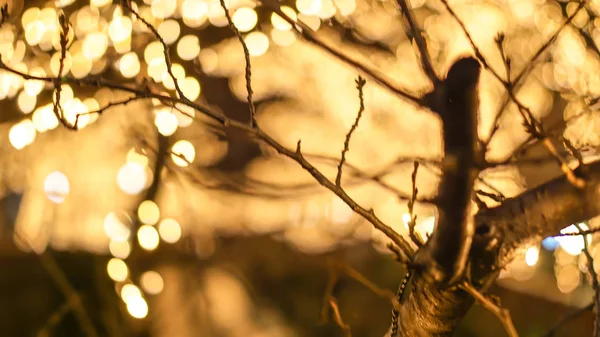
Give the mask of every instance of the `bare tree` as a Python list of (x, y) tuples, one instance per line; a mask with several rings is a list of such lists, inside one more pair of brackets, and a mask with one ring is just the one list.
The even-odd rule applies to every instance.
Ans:
[[(176, 2), (141, 3), (125, 0), (75, 8), (73, 1), (59, 1), (53, 18), (27, 3), (21, 25), (11, 16), (19, 6), (3, 6), (3, 35), (23, 34), (34, 55), (31, 67), (22, 66), (28, 57), (13, 58), (23, 41), (10, 37), (11, 55), (4, 53), (0, 65), (9, 84), (4, 95), (12, 98), (25, 85), (17, 104), (26, 113), (36, 109), (29, 104), (44, 88), (52, 92), (46, 107), (9, 130), (15, 158), (5, 170), (6, 189), (28, 189), (23, 202), (31, 210), (40, 210), (34, 186), (42, 173), (31, 175), (19, 172), (19, 167), (40, 162), (35, 156), (40, 150), (64, 152), (47, 161), (80, 160), (77, 170), (86, 169), (86, 160), (106, 161), (105, 171), (116, 171), (115, 154), (123, 155), (122, 147), (142, 147), (150, 176), (129, 198), (102, 200), (81, 194), (105, 214), (117, 205), (133, 218), (126, 234), (138, 233), (139, 245), (125, 255), (132, 271), (143, 252), (157, 247), (141, 242), (145, 229), (158, 239), (153, 212), (145, 213), (141, 204), (174, 217), (182, 213), (190, 220), (203, 213), (193, 204), (203, 201), (225, 213), (219, 202), (227, 200), (246, 206), (248, 227), (255, 223), (268, 226), (288, 219), (282, 210), (272, 218), (260, 216), (246, 197), (256, 195), (284, 200), (304, 194), (324, 199), (332, 195), (386, 236), (385, 243), (408, 272), (396, 295), (381, 289), (348, 266), (332, 268), (323, 309), (348, 336), (352, 334), (332, 290), (340, 274), (349, 276), (390, 301), (393, 318), (387, 336), (450, 336), (475, 301), (499, 317), (509, 336), (518, 336), (510, 316), (487, 291), (520, 248), (600, 215), (600, 166), (595, 157), (597, 143), (581, 123), (595, 124), (595, 108), (600, 92), (599, 81), (581, 73), (600, 64), (596, 16), (600, 9), (595, 2), (580, 1), (539, 6), (539, 32), (521, 22), (489, 36), (476, 34), (461, 13), (479, 10), (487, 20), (503, 20), (491, 14), (497, 6), (484, 1), (472, 4), (442, 0), (411, 2), (400, 0), (390, 9), (378, 3), (351, 1), (351, 6), (364, 6), (354, 17), (339, 2), (340, 17), (330, 20), (331, 25), (317, 32), (311, 17), (321, 24), (319, 16), (301, 15), (273, 0), (259, 3), (287, 39), (300, 39), (296, 51), (308, 57), (293, 60), (283, 46), (269, 58), (263, 56), (266, 36), (246, 34), (256, 4), (184, 1), (188, 9), (198, 10), (210, 5), (212, 25), (229, 27), (231, 37), (218, 42), (198, 59), (198, 38), (191, 32), (174, 47), (179, 34), (169, 31)], [(96, 334), (79, 297), (44, 250), (55, 234), (38, 228), (48, 219), (35, 212), (21, 212), (15, 228), (15, 240), (37, 252), (89, 336)], [(246, 177), (210, 169), (211, 163), (225, 156), (222, 139), (254, 145), (268, 162), (257, 179), (248, 168)], [(238, 116), (200, 99), (198, 80), (184, 73), (230, 77), (231, 90), (246, 100), (245, 116)], [(515, 177), (514, 167), (541, 163), (553, 163), (560, 174), (523, 189), (514, 182), (500, 188), (489, 182), (499, 170)], [(416, 124), (413, 146), (432, 149), (425, 157), (387, 144), (393, 112)], [(193, 120), (201, 144), (217, 153), (200, 166), (192, 145), (172, 142), (177, 120)], [(408, 231), (393, 227), (362, 188), (367, 188), (393, 199), (395, 207), (406, 206)], [(600, 336), (600, 290), (591, 250), (585, 240), (584, 252), (594, 292), (595, 336)], [(290, 111), (344, 110), (351, 107), (353, 111), (341, 113), (340, 124), (318, 116), (309, 130)], [(122, 139), (105, 142), (105, 152), (70, 158), (73, 151), (95, 151), (97, 138), (123, 129)], [(435, 214), (435, 228), (430, 235), (416, 230), (419, 207)], [(74, 103), (72, 87), (79, 91), (108, 89), (95, 104)], [(452, 30), (463, 47), (434, 39), (433, 30)], [(565, 116), (556, 127), (543, 119), (549, 110), (559, 110), (565, 104)], [(115, 53), (120, 55), (117, 74), (109, 65), (107, 30)], [(284, 181), (275, 169), (303, 170), (295, 182)], [(353, 82), (347, 78), (315, 78), (317, 63), (332, 70), (328, 76), (354, 76)], [(534, 3), (512, 8), (516, 16), (533, 18)], [(376, 20), (387, 21), (401, 37), (385, 36)], [(179, 11), (180, 20), (193, 27), (202, 16)], [(127, 51), (151, 44), (144, 52), (146, 67), (141, 73), (138, 55)], [(547, 81), (541, 98), (529, 99), (526, 91)], [(110, 15), (112, 20), (108, 28), (85, 22)], [(598, 229), (577, 225), (576, 235), (588, 237)], [(409, 55), (410, 69), (398, 64), (395, 53)], [(331, 138), (340, 142), (335, 152), (318, 142)], [(573, 80), (560, 57), (578, 66)], [(46, 21), (54, 23), (54, 37), (44, 40)], [(550, 91), (562, 95), (561, 102), (544, 102)], [(30, 130), (40, 120), (46, 121), (35, 126), (42, 139), (33, 143)], [(154, 107), (168, 109), (167, 113), (129, 113), (135, 110), (151, 111)], [(172, 61), (176, 57), (182, 60), (197, 60), (186, 68)], [(213, 221), (239, 220), (233, 212)], [(543, 155), (528, 158), (527, 151), (537, 147)], [(244, 9), (252, 9), (249, 19), (240, 19)], [(182, 282), (176, 271), (168, 271), (175, 282)], [(40, 133), (61, 125), (54, 135)], [(34, 69), (35, 62), (43, 64), (48, 71)], [(80, 210), (69, 210), (67, 216), (80, 216)], [(357, 233), (352, 228), (341, 236), (351, 237)], [(315, 183), (329, 191), (325, 198)], [(535, 34), (531, 42), (520, 35)], [(401, 80), (393, 76), (408, 72)], [(121, 41), (119, 31), (128, 31)]]

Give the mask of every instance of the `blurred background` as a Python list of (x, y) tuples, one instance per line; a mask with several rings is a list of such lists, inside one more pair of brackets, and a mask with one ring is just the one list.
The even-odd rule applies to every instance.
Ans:
[[(184, 105), (155, 100), (136, 100), (119, 90), (63, 83), (58, 96), (55, 86), (2, 70), (0, 74), (0, 211), (0, 325), (5, 336), (343, 336), (329, 312), (323, 310), (324, 296), (337, 265), (353, 268), (381, 288), (395, 291), (405, 273), (386, 247), (386, 239), (294, 163), (233, 128), (223, 128)], [(564, 149), (559, 137), (567, 137), (589, 162), (597, 158), (600, 54), (600, 1), (577, 2), (534, 0), (454, 1), (448, 1), (494, 69), (504, 74), (504, 64), (496, 36), (504, 32), (503, 52), (511, 58), (512, 77), (528, 68), (515, 92), (551, 133), (558, 149)], [(345, 136), (358, 113), (357, 71), (301, 39), (292, 26), (258, 2), (247, 0), (225, 1), (250, 53), (258, 123), (265, 132), (290, 149), (301, 139), (304, 155), (330, 179), (334, 179)], [(61, 74), (74, 80), (103, 78), (112, 83), (177, 96), (173, 79), (169, 76), (163, 47), (142, 21), (111, 0), (3, 1), (10, 16), (0, 29), (0, 55), (6, 67), (39, 77), (58, 77), (61, 61), (59, 14), (63, 12), (71, 26)], [(350, 143), (343, 183), (350, 196), (401, 234), (407, 234), (407, 205), (414, 160), (422, 163), (416, 179), (421, 199), (436, 195), (441, 154), (440, 122), (433, 115), (400, 99), (366, 78), (364, 115)], [(219, 0), (146, 0), (132, 2), (133, 9), (155, 28), (169, 48), (173, 74), (186, 98), (238, 121), (249, 122), (243, 49), (228, 24)], [(406, 34), (395, 2), (387, 0), (301, 0), (280, 2), (284, 13), (307, 24), (327, 43), (377, 70), (415, 96), (432, 89), (420, 66), (411, 34)], [(591, 295), (581, 237), (541, 238), (521, 250), (491, 290), (510, 311), (521, 336), (541, 336), (564, 316), (590, 304)], [(529, 143), (517, 110), (493, 75), (484, 71), (480, 85), (479, 137), (489, 139), (496, 114), (503, 111), (485, 159), (494, 164), (482, 172), (475, 186), (478, 190), (510, 197), (562, 174), (543, 146)], [(439, 0), (411, 0), (411, 4), (438, 73), (442, 75), (455, 58), (473, 52), (467, 37)], [(383, 336), (389, 326), (391, 303), (342, 272), (332, 291), (354, 336)], [(501, 336), (505, 334), (494, 315), (474, 306), (456, 336)], [(566, 323), (555, 336), (591, 335), (592, 313), (588, 310)], [(435, 207), (425, 202), (416, 204), (417, 230), (424, 236), (435, 228)], [(52, 109), (55, 101), (61, 106), (63, 119), (82, 128), (75, 133), (61, 126)], [(531, 65), (530, 58), (559, 30), (554, 43)], [(592, 255), (600, 262), (600, 247), (596, 238), (588, 236)], [(597, 218), (580, 225), (595, 228)], [(489, 197), (483, 200), (491, 207), (498, 203)]]

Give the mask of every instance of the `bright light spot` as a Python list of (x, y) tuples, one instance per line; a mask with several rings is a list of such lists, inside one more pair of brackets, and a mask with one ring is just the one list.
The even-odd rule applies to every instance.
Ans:
[(101, 7), (105, 6), (112, 3), (112, 0), (90, 0), (90, 5), (98, 8)]
[(165, 242), (172, 243), (176, 243), (181, 237), (181, 228), (179, 223), (175, 220), (170, 218), (166, 218), (161, 221), (158, 227), (158, 229), (160, 236)]
[[(584, 248), (583, 236), (576, 235), (574, 236), (558, 236), (554, 238), (558, 241), (563, 250), (572, 255), (579, 255)], [(559, 232), (563, 234), (572, 233), (579, 233), (579, 229), (574, 225), (570, 225)], [(582, 230), (586, 230), (590, 229), (583, 223), (578, 224)], [(591, 244), (591, 235), (587, 235), (588, 244)]]
[(25, 10), (21, 16), (21, 23), (23, 28), (25, 28), (29, 26), (29, 24), (36, 20), (40, 18), (41, 10), (37, 7), (32, 7)]
[(108, 261), (107, 267), (107, 271), (110, 278), (115, 281), (119, 282), (123, 282), (127, 278), (128, 274), (128, 268), (126, 264), (123, 260), (117, 258), (113, 258)]
[(213, 49), (207, 48), (201, 50), (199, 54), (199, 59), (202, 69), (205, 73), (209, 74), (215, 70), (216, 70), (218, 66), (218, 62), (219, 58), (217, 53)]
[(160, 213), (159, 208), (154, 201), (150, 200), (145, 200), (139, 205), (137, 214), (141, 222), (147, 225), (155, 225), (158, 221), (160, 217)]
[(122, 259), (126, 259), (129, 255), (131, 251), (131, 247), (127, 241), (119, 241), (111, 240), (109, 244), (109, 250), (112, 255), (117, 258)]
[(175, 115), (166, 109), (162, 109), (157, 112), (155, 119), (155, 124), (160, 134), (167, 136), (174, 134), (177, 129), (178, 125), (177, 119)]
[[(69, 124), (74, 125), (81, 129), (88, 125), (90, 120), (90, 116), (88, 113), (87, 106), (81, 102), (81, 100), (77, 98), (66, 101), (63, 105), (63, 117)], [(64, 102), (61, 94), (61, 103)]]
[(85, 77), (91, 72), (93, 63), (92, 60), (84, 56), (82, 53), (78, 52), (72, 59), (72, 63), (71, 72), (75, 78), (80, 79)]
[(24, 90), (19, 93), (17, 100), (17, 104), (19, 108), (22, 112), (27, 114), (32, 112), (35, 108), (37, 101), (37, 96), (35, 95), (31, 96)]
[(127, 303), (132, 299), (138, 297), (142, 297), (142, 295), (140, 289), (136, 286), (132, 284), (129, 283), (122, 286), (120, 293), (121, 297), (124, 302)]
[(177, 8), (177, 1), (169, 0), (153, 0), (151, 4), (151, 10), (153, 16), (159, 19), (164, 19), (169, 17), (173, 15)]
[(149, 294), (154, 295), (158, 294), (162, 291), (164, 287), (164, 283), (163, 279), (158, 272), (152, 271), (146, 271), (141, 275), (140, 279), (140, 283), (144, 291)]
[(544, 248), (545, 249), (549, 251), (554, 251), (557, 247), (558, 249), (559, 244), (558, 240), (557, 240), (553, 237), (546, 237), (541, 243)]
[(404, 213), (402, 216), (402, 220), (404, 225), (407, 230), (409, 229), (409, 223), (411, 219), (411, 217), (409, 213)]
[(157, 248), (159, 241), (159, 235), (156, 229), (149, 225), (144, 225), (139, 228), (137, 235), (138, 241), (141, 247), (146, 250), (151, 251)]
[(121, 242), (126, 242), (129, 238), (130, 234), (130, 230), (131, 220), (127, 214), (123, 212), (111, 212), (107, 214), (104, 220), (104, 231), (107, 237), (109, 237), (112, 241)]
[(126, 40), (131, 36), (132, 30), (133, 25), (131, 19), (128, 17), (119, 15), (115, 15), (113, 19), (109, 24), (108, 33), (111, 40), (115, 43), (122, 42)]
[(11, 144), (15, 149), (19, 150), (30, 144), (35, 140), (36, 134), (36, 130), (32, 120), (26, 119), (14, 125), (10, 128), (9, 135), (9, 140)]
[(351, 14), (355, 11), (356, 7), (356, 1), (354, 0), (334, 0), (335, 5), (343, 16), (347, 16)]
[(332, 0), (322, 0), (322, 5), (320, 9), (317, 14), (318, 17), (322, 19), (329, 19), (334, 16), (336, 12), (336, 8)]
[(300, 13), (302, 13), (308, 15), (313, 15), (317, 13), (319, 13), (318, 12), (322, 6), (322, 1), (320, 0), (296, 0), (296, 7)]
[(193, 77), (185, 77), (184, 79), (180, 81), (179, 85), (181, 90), (185, 97), (191, 101), (195, 100), (199, 97), (201, 88), (199, 82)]
[(251, 30), (256, 26), (258, 19), (256, 12), (253, 8), (247, 7), (239, 7), (234, 13), (232, 17), (232, 21), (237, 29), (242, 32), (247, 32)]
[(44, 34), (44, 25), (42, 21), (37, 20), (35, 21), (30, 23), (25, 29), (25, 39), (29, 45), (34, 46), (40, 43)]
[(148, 312), (148, 306), (145, 300), (141, 297), (134, 297), (129, 299), (126, 303), (127, 305), (127, 309), (130, 315), (135, 318), (141, 319), (147, 316)]
[(169, 19), (164, 21), (158, 26), (157, 30), (164, 42), (168, 45), (172, 44), (176, 41), (180, 34), (180, 27), (178, 21), (171, 19)]
[(157, 41), (153, 41), (147, 45), (144, 51), (144, 59), (147, 63), (151, 63), (154, 60), (158, 58), (164, 58), (164, 49), (162, 45)]
[(249, 54), (253, 56), (259, 56), (264, 54), (268, 50), (269, 44), (269, 39), (264, 33), (255, 31), (248, 34), (244, 39), (245, 42), (249, 51)]
[(146, 186), (148, 177), (147, 176), (143, 166), (136, 163), (130, 163), (128, 162), (121, 167), (118, 172), (117, 177), (117, 183), (120, 189), (127, 194), (131, 195), (135, 195), (141, 192)]
[[(50, 60), (50, 69), (52, 73), (53, 76), (58, 76), (59, 70), (60, 68), (61, 52), (59, 51), (53, 54)], [(72, 65), (72, 58), (69, 52), (68, 51), (65, 53), (65, 57), (63, 63), (63, 69), (61, 75), (62, 76), (64, 76), (69, 72)]]
[(208, 7), (207, 3), (202, 0), (184, 0), (181, 6), (181, 10), (183, 21), (187, 26), (191, 28), (195, 28), (199, 27), (205, 23), (207, 19)]
[(126, 78), (133, 78), (139, 73), (140, 69), (140, 63), (136, 53), (130, 52), (122, 56), (119, 62), (119, 68), (122, 74)]
[(191, 35), (184, 35), (179, 41), (177, 45), (177, 53), (181, 59), (186, 60), (191, 60), (197, 57), (200, 51), (200, 46), (199, 41), (197, 36)]
[(44, 182), (44, 190), (48, 198), (53, 202), (58, 204), (64, 202), (65, 198), (69, 193), (70, 188), (68, 179), (64, 173), (58, 171), (54, 171), (47, 176)]
[[(282, 30), (289, 30), (293, 27), (287, 21), (277, 14), (273, 13), (271, 16), (271, 22), (273, 26), (277, 29)], [(296, 16), (296, 12), (290, 7), (286, 6), (282, 6), (281, 11), (288, 17), (294, 21), (296, 21), (297, 17)]]
[[(29, 96), (35, 96), (39, 94), (43, 90), (45, 83), (40, 80), (26, 80), (23, 85), (24, 89)], [(37, 68), (32, 68), (29, 72), (30, 75), (40, 77), (45, 77), (46, 75), (45, 71), (39, 67), (35, 67)]]
[(35, 110), (33, 114), (32, 119), (35, 129), (39, 132), (44, 132), (48, 130), (51, 130), (55, 128), (59, 125), (59, 122), (55, 115), (51, 104), (48, 104)]
[(105, 53), (107, 49), (108, 45), (108, 39), (106, 34), (101, 32), (94, 32), (87, 35), (83, 41), (82, 48), (83, 55), (88, 58), (92, 60), (97, 60), (101, 58)]
[(576, 265), (572, 264), (561, 267), (556, 275), (558, 289), (563, 293), (569, 293), (576, 289), (579, 285), (581, 281), (581, 273)]
[(129, 163), (134, 163), (139, 165), (145, 168), (148, 164), (148, 158), (146, 155), (137, 152), (136, 148), (132, 148), (128, 152), (126, 156), (126, 161)]
[(295, 31), (289, 30), (284, 31), (280, 30), (274, 29), (271, 32), (271, 37), (274, 43), (280, 46), (284, 47), (289, 46), (295, 42), (296, 40), (296, 36), (294, 32)]
[(184, 140), (180, 140), (175, 143), (172, 147), (172, 151), (171, 158), (175, 164), (181, 167), (185, 167), (194, 161), (195, 157), (195, 149), (193, 145), (188, 141)]
[[(175, 89), (175, 84), (171, 76), (165, 67), (164, 71), (162, 75), (162, 81), (166, 89), (173, 90)], [(173, 75), (178, 81), (184, 78), (185, 78), (185, 70), (180, 64), (176, 63), (172, 64), (171, 71)]]
[(185, 127), (189, 126), (193, 122), (195, 114), (195, 113), (194, 109), (186, 105), (180, 103), (176, 103), (176, 109), (173, 110), (173, 113), (176, 117), (178, 121), (178, 126), (181, 127)]
[(533, 247), (528, 248), (525, 255), (525, 260), (527, 265), (530, 266), (534, 266), (537, 262), (539, 258), (539, 248), (535, 246), (531, 246)]

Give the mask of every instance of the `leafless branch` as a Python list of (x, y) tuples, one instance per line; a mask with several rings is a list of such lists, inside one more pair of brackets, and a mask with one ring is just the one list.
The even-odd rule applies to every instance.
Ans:
[(363, 112), (365, 108), (364, 101), (363, 88), (366, 82), (361, 76), (358, 76), (356, 83), (358, 91), (360, 104), (358, 112), (354, 122), (350, 129), (345, 138), (344, 145), (341, 155), (340, 161), (338, 165), (336, 178), (335, 183), (337, 187), (341, 186), (342, 173), (342, 169), (346, 159), (346, 154), (349, 149), (349, 145), (351, 137), (353, 133), (357, 127)]
[[(587, 239), (587, 235), (582, 237), (584, 244), (583, 252), (587, 260), (587, 267), (591, 280), (590, 282), (594, 291), (594, 295), (593, 297), (595, 318), (594, 323), (594, 329), (593, 336), (596, 337), (600, 336), (600, 285), (598, 279), (598, 275), (594, 267), (594, 261), (589, 250), (589, 245)], [(581, 234), (583, 230), (579, 224), (574, 224)]]
[(468, 293), (472, 296), (485, 308), (495, 315), (500, 320), (504, 327), (509, 337), (518, 337), (518, 334), (515, 328), (508, 310), (501, 307), (489, 299), (470, 284), (468, 282), (464, 282), (459, 285), (459, 289), (460, 288)]
[(419, 247), (423, 246), (425, 242), (419, 233), (415, 232), (415, 229), (417, 216), (414, 212), (414, 207), (415, 201), (417, 197), (418, 192), (418, 188), (416, 186), (416, 180), (419, 164), (416, 160), (414, 163), (413, 173), (411, 174), (412, 192), (411, 197), (407, 204), (408, 209), (408, 213), (410, 217), (408, 224), (410, 239)]
[(242, 46), (245, 59), (245, 75), (247, 94), (247, 100), (250, 112), (250, 116), (251, 126), (255, 126), (257, 125), (255, 117), (255, 106), (253, 100), (253, 91), (251, 81), (252, 76), (251, 69), (251, 64), (249, 51), (245, 42), (240, 32), (234, 24), (230, 14), (227, 8), (224, 0), (220, 0), (221, 7), (223, 8), (229, 26), (236, 36), (238, 40)]
[(410, 29), (412, 35), (419, 50), (420, 57), (420, 61), (423, 69), (427, 75), (434, 85), (437, 85), (440, 81), (434, 69), (428, 52), (427, 47), (426, 41), (421, 34), (421, 30), (415, 20), (414, 15), (407, 2), (407, 0), (397, 0), (398, 5), (399, 5), (404, 16)]
[(401, 88), (394, 84), (377, 70), (358, 61), (344, 52), (338, 50), (320, 38), (310, 27), (300, 20), (294, 20), (287, 15), (282, 11), (278, 2), (274, 0), (261, 0), (263, 4), (286, 21), (308, 42), (320, 48), (343, 62), (352, 66), (358, 69), (377, 83), (388, 89), (399, 96), (417, 105), (427, 105), (420, 98), (409, 93), (405, 89)]
[(330, 297), (328, 301), (328, 302), (332, 309), (333, 313), (334, 319), (337, 325), (344, 331), (344, 335), (347, 337), (352, 337), (351, 329), (349, 325), (344, 322), (341, 315), (337, 302), (334, 297)]

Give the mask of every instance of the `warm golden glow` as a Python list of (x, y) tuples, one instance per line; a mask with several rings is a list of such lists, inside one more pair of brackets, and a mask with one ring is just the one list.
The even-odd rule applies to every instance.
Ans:
[(9, 140), (12, 146), (18, 150), (22, 149), (26, 146), (30, 144), (35, 140), (36, 134), (36, 130), (34, 125), (32, 121), (27, 119), (13, 125), (10, 129), (9, 134)]
[(171, 157), (174, 163), (179, 166), (183, 167), (187, 166), (194, 161), (195, 157), (195, 149), (193, 145), (188, 141), (184, 140), (177, 141), (172, 147), (172, 152)]
[(68, 180), (65, 174), (58, 171), (54, 171), (47, 176), (44, 182), (44, 190), (48, 198), (53, 202), (58, 204), (64, 202), (64, 201), (70, 190), (70, 185)]
[(131, 219), (125, 213), (119, 212), (111, 212), (106, 215), (104, 222), (104, 233), (113, 241), (120, 242), (124, 242), (128, 240), (130, 233)]
[(176, 243), (181, 237), (181, 228), (179, 224), (176, 220), (170, 218), (166, 218), (161, 221), (158, 227), (158, 229), (160, 236), (165, 242), (170, 243)]
[(266, 53), (268, 49), (269, 45), (269, 39), (264, 33), (260, 32), (252, 32), (245, 36), (244, 40), (247, 45), (250, 55), (255, 56), (260, 56)]
[(158, 272), (152, 271), (146, 271), (141, 275), (140, 279), (140, 283), (143, 290), (147, 293), (153, 295), (157, 295), (162, 291), (164, 287), (164, 283), (163, 279)]
[(131, 195), (135, 195), (139, 193), (145, 189), (147, 182), (148, 178), (143, 166), (137, 163), (133, 162), (127, 162), (120, 168), (117, 174), (117, 183), (120, 189), (127, 194)]
[(247, 32), (253, 29), (256, 25), (258, 21), (258, 17), (255, 10), (249, 7), (241, 7), (236, 10), (232, 16), (232, 19), (236, 28), (242, 32)]
[(159, 244), (159, 235), (156, 229), (149, 225), (144, 225), (139, 228), (137, 235), (138, 241), (141, 247), (146, 250), (151, 251), (157, 248)]
[(158, 221), (160, 217), (160, 212), (158, 207), (154, 201), (150, 200), (145, 200), (139, 205), (137, 213), (139, 218), (141, 222), (147, 225), (155, 225)]
[(197, 57), (200, 50), (200, 45), (199, 41), (197, 37), (193, 35), (186, 35), (181, 38), (177, 44), (177, 53), (180, 58), (184, 60), (191, 60)]
[[(282, 30), (288, 30), (292, 29), (292, 26), (286, 20), (275, 13), (273, 13), (271, 17), (271, 22), (273, 26), (277, 29)], [(282, 6), (281, 11), (290, 18), (295, 21), (296, 19), (296, 14), (295, 10), (290, 7), (286, 6)]]
[(121, 241), (111, 240), (109, 243), (109, 250), (112, 255), (116, 258), (122, 259), (126, 259), (129, 255), (131, 251), (131, 248), (128, 242), (129, 241)]
[(115, 281), (120, 282), (124, 282), (127, 278), (129, 273), (128, 268), (124, 261), (117, 258), (113, 258), (109, 260), (107, 266), (107, 270), (109, 277)]

